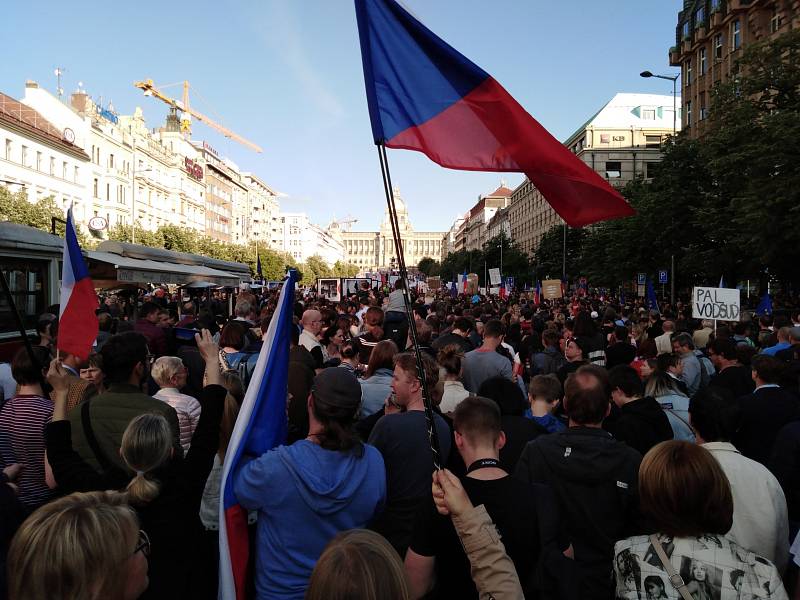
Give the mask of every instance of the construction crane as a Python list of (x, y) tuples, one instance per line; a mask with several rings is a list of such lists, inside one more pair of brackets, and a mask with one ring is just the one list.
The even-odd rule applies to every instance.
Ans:
[(224, 136), (237, 142), (259, 153), (263, 152), (260, 147), (216, 122), (205, 115), (191, 108), (189, 104), (189, 89), (190, 85), (188, 81), (183, 81), (183, 101), (174, 99), (168, 96), (155, 86), (152, 78), (147, 80), (134, 82), (135, 87), (143, 90), (145, 96), (152, 96), (164, 102), (182, 113), (181, 124), (181, 131), (187, 134), (191, 133), (191, 116), (216, 130)]
[(340, 227), (344, 231), (349, 231), (353, 224), (358, 222), (358, 219), (350, 215), (342, 219), (336, 220), (335, 215), (331, 224), (334, 224)]

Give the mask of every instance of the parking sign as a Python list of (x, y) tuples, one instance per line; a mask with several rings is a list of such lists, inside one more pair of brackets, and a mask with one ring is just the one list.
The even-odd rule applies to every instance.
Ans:
[(668, 271), (666, 270), (659, 270), (659, 283), (662, 284), (666, 284), (668, 281)]
[(637, 284), (640, 285), (645, 285), (646, 283), (646, 273), (638, 273), (637, 278)]

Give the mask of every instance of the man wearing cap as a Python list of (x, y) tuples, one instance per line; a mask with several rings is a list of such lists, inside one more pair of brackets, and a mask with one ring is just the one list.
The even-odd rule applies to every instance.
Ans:
[(386, 478), (383, 459), (375, 448), (360, 441), (352, 427), (360, 404), (361, 388), (356, 378), (346, 369), (329, 368), (316, 375), (307, 403), (309, 418), (309, 435), (289, 446), (280, 446), (248, 462), (237, 471), (234, 477), (234, 493), (245, 510), (259, 510), (256, 545), (256, 597), (261, 598), (303, 598), (314, 565), (330, 540), (340, 531), (366, 527), (383, 508), (386, 495)]
[(576, 372), (582, 365), (588, 364), (587, 356), (589, 349), (589, 339), (582, 337), (571, 337), (566, 341), (565, 348), (565, 356), (567, 363), (560, 367), (557, 372), (557, 376), (563, 386), (569, 374)]

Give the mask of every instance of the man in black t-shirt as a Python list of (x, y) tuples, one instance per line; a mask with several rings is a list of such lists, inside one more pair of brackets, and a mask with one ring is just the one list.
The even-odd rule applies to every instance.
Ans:
[[(499, 466), (499, 452), (505, 442), (505, 436), (501, 429), (501, 416), (498, 406), (490, 400), (480, 397), (468, 397), (460, 403), (454, 413), (455, 443), (469, 471), (461, 482), (473, 505), (483, 504), (498, 529), (509, 557), (513, 560), (526, 598), (538, 598), (533, 582), (533, 574), (543, 545), (556, 548), (557, 510), (552, 492), (545, 486), (527, 484), (511, 476)], [(479, 598), (470, 574), (470, 565), (450, 519), (438, 513), (430, 494), (417, 514), (410, 546), (405, 557), (405, 565), (411, 586), (412, 597), (419, 598), (433, 591), (436, 598)]]

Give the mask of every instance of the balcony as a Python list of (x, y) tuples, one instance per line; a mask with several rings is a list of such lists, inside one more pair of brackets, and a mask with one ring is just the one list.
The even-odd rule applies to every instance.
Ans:
[(674, 46), (669, 49), (669, 60), (671, 66), (676, 66), (680, 64), (680, 55), (681, 55), (679, 47)]

